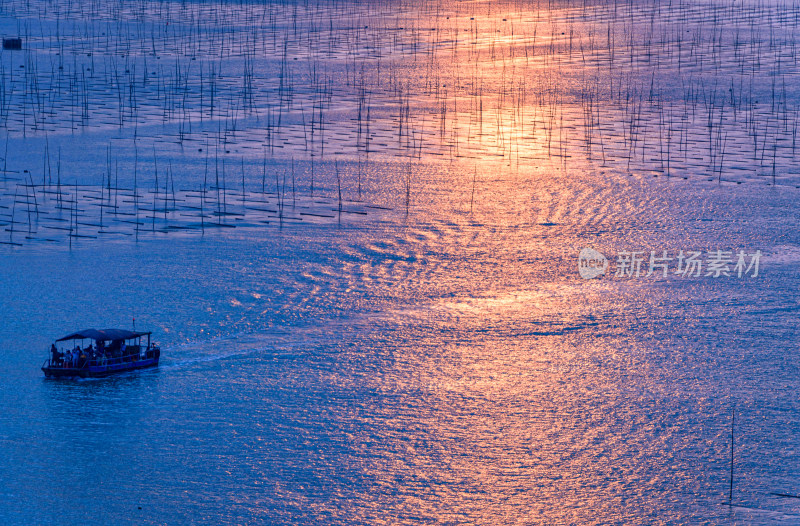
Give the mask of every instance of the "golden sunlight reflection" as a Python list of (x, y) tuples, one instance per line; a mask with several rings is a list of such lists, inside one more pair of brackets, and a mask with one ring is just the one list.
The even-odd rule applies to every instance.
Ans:
[[(777, 492), (798, 493), (797, 296), (800, 101), (798, 96), (800, 0), (478, 0), (277, 0), (28, 0), (0, 3), (0, 33), (23, 32), (24, 49), (0, 49), (0, 254), (3, 271), (0, 337), (5, 352), (15, 389), (0, 389), (0, 435), (5, 454), (0, 517), (27, 523), (87, 523), (101, 515), (108, 523), (451, 524), (639, 524), (736, 523), (742, 511), (719, 503), (735, 466), (737, 501), (754, 509), (780, 509), (787, 524), (800, 513), (799, 500), (775, 505)], [(157, 370), (111, 379), (57, 383), (38, 378), (40, 340), (68, 324), (105, 324), (130, 317), (156, 331), (165, 352)], [(764, 254), (763, 273), (754, 276), (677, 273), (688, 252), (719, 256), (737, 251)], [(732, 405), (743, 414), (735, 447), (730, 446)], [(657, 254), (666, 254), (663, 274), (653, 270)]]

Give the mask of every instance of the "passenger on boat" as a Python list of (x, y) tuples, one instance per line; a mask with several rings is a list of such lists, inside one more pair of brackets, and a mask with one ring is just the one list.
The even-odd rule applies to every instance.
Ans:
[(55, 365), (59, 363), (60, 359), (60, 353), (59, 353), (55, 344), (52, 344), (50, 349), (51, 353), (51, 361), (53, 365)]

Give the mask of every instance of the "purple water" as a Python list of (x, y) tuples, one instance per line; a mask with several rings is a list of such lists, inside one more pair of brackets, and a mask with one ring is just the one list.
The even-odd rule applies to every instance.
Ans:
[[(77, 131), (63, 114), (34, 128), (10, 118), (5, 126), (11, 146), (0, 201), (6, 224), (0, 236), (21, 245), (0, 245), (2, 384), (0, 391), (0, 516), (5, 524), (520, 524), (649, 524), (792, 523), (800, 521), (800, 501), (774, 493), (800, 495), (797, 330), (800, 242), (790, 121), (775, 138), (784, 161), (773, 181), (768, 146), (755, 146), (765, 161), (750, 164), (735, 137), (749, 129), (731, 114), (696, 103), (698, 138), (709, 110), (730, 126), (725, 156), (753, 169), (745, 176), (725, 166), (717, 178), (706, 153), (719, 162), (724, 146), (687, 141), (670, 172), (660, 168), (657, 125), (640, 132), (652, 145), (620, 132), (603, 138), (633, 150), (630, 163), (612, 150), (581, 151), (579, 132), (567, 122), (547, 153), (547, 132), (532, 146), (509, 115), (485, 117), (486, 142), (476, 141), (479, 110), (452, 94), (435, 99), (413, 86), (435, 76), (420, 45), (434, 36), (403, 33), (407, 48), (386, 35), (354, 32), (378, 23), (421, 29), (479, 18), (481, 39), (495, 26), (497, 57), (473, 58), (468, 38), (453, 56), (498, 68), (506, 56), (509, 80), (514, 42), (503, 22), (529, 20), (537, 6), (357, 5), (333, 2), (327, 5), (339, 25), (350, 19), (352, 28), (319, 38), (329, 19), (316, 10), (293, 37), (292, 4), (274, 4), (263, 12), (247, 3), (231, 3), (231, 12), (266, 14), (259, 24), (280, 28), (298, 57), (292, 98), (280, 127), (263, 113), (201, 122), (195, 115), (187, 144), (176, 140), (183, 117), (147, 111), (141, 86), (139, 124), (106, 124), (96, 115)], [(53, 339), (81, 328), (130, 327), (152, 330), (163, 351), (159, 368), (95, 380), (47, 381), (39, 369)], [(208, 217), (213, 226), (215, 161), (225, 158), (232, 211), (243, 172), (247, 191), (284, 204), (286, 217), (324, 208), (332, 217), (291, 221), (251, 215), (230, 227), (197, 228), (200, 212), (190, 207), (153, 221), (154, 149), (163, 186), (170, 161), (177, 192), (209, 189)], [(50, 227), (72, 221), (53, 193), (58, 146), (65, 186), (78, 182), (93, 192), (108, 181), (108, 144), (120, 171), (114, 187), (138, 187), (144, 200), (139, 240), (131, 223), (118, 222), (116, 237), (99, 233), (101, 203), (81, 193), (79, 237)], [(732, 252), (762, 253), (758, 275), (688, 276), (670, 274), (616, 276), (623, 251), (660, 254), (675, 258), (680, 251)], [(415, 123), (376, 103), (371, 110), (373, 145), (367, 148), (352, 122), (333, 115), (357, 115), (358, 97), (344, 97), (355, 75), (347, 50), (371, 54), (382, 45), (383, 83), (400, 82)], [(331, 94), (326, 140), (317, 135), (307, 151), (303, 132), (313, 129), (301, 97), (306, 65), (321, 63), (327, 45), (333, 58), (325, 71), (342, 81)], [(25, 22), (54, 36), (57, 1), (0, 9), (2, 28)], [(433, 100), (453, 102), (477, 120), (424, 131), (425, 109)], [(610, 269), (603, 277), (585, 281), (578, 273), (578, 253), (587, 246), (609, 257)], [(282, 61), (263, 36), (271, 66), (258, 72), (254, 100), (265, 104)], [(111, 2), (125, 8), (115, 16), (148, 36), (159, 4), (147, 2), (143, 23), (130, 2)], [(203, 41), (184, 27), (162, 41), (165, 63)], [(539, 30), (577, 24), (580, 5), (553, 6)], [(91, 41), (69, 44), (103, 51), (92, 57), (100, 64), (124, 64), (99, 33)], [(30, 30), (44, 84), (56, 46)], [(501, 103), (510, 112), (526, 107), (543, 122), (555, 99), (535, 101)], [(362, 216), (337, 214), (340, 188), (349, 206), (382, 206)], [(735, 408), (733, 507), (729, 506), (731, 418)], [(379, 146), (381, 124), (396, 134), (401, 121), (412, 130)], [(705, 75), (727, 70), (724, 56), (709, 58)], [(720, 37), (709, 8), (696, 24)], [(779, 129), (781, 118), (752, 119), (756, 129)], [(664, 11), (679, 22), (691, 6), (678, 4)], [(297, 139), (270, 145), (265, 128)], [(301, 204), (291, 202), (292, 161)], [(210, 177), (203, 183), (208, 140), (212, 145)], [(561, 101), (580, 115), (586, 98)], [(793, 115), (789, 95), (773, 115)], [(367, 76), (377, 83), (377, 63), (366, 61)], [(439, 84), (453, 83), (453, 71), (440, 70)], [(218, 62), (248, 70), (242, 57)], [(133, 35), (110, 40), (150, 46)], [(231, 38), (250, 34), (230, 21)], [(37, 192), (38, 217), (28, 198), (32, 186)], [(442, 65), (451, 45), (439, 38)], [(241, 75), (231, 80), (230, 94), (241, 88)], [(609, 101), (603, 111), (625, 113)], [(316, 198), (310, 196), (313, 159)], [(195, 225), (168, 233), (169, 225)]]

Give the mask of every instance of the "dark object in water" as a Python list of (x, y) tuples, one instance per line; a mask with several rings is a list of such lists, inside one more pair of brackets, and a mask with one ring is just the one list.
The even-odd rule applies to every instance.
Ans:
[(791, 494), (783, 493), (776, 493), (772, 492), (771, 495), (790, 498), (800, 499), (800, 495)]
[[(88, 329), (60, 337), (50, 348), (51, 355), (41, 367), (47, 378), (102, 377), (125, 371), (158, 366), (161, 348), (150, 342), (151, 332), (137, 332), (118, 329), (108, 329), (102, 330)], [(68, 348), (59, 350), (55, 343), (71, 340), (72, 344)], [(147, 336), (147, 345), (143, 346), (140, 339)], [(91, 340), (85, 349), (82, 344), (85, 339)]]
[(16, 37), (18, 38), (3, 38), (3, 50), (22, 50), (22, 38)]

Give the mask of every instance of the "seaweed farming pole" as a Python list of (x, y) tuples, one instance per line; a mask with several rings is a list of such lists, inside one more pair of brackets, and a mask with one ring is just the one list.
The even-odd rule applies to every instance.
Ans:
[(312, 197), (313, 199), (314, 193), (314, 158), (313, 153), (312, 151), (311, 158), (311, 171), (310, 192), (310, 197)]
[(241, 162), (242, 188), (241, 201), (243, 215), (246, 215), (245, 183), (245, 173), (244, 158), (242, 155)]
[(477, 173), (477, 165), (474, 170), (472, 184), (471, 196), (470, 205), (470, 214), (474, 213), (473, 212), (475, 189)]
[(138, 243), (139, 235), (139, 215), (138, 192), (138, 148), (134, 141), (134, 181), (133, 196), (134, 210), (135, 232), (135, 239)]
[[(275, 169), (275, 179), (277, 199), (279, 218), (279, 222), (280, 220), (282, 226), (283, 216), (283, 196), (279, 178), (277, 171)], [(284, 173), (284, 184), (285, 182), (285, 171)]]
[[(74, 194), (72, 202), (73, 206), (71, 211), (70, 238), (70, 249), (72, 246), (72, 241), (73, 237), (77, 237), (78, 233), (78, 226), (77, 222), (78, 218), (77, 208), (78, 198), (78, 189), (77, 180), (76, 178), (74, 188)], [(72, 228), (74, 223), (74, 229)]]
[(262, 192), (260, 193), (265, 194), (265, 189), (266, 167), (267, 160), (266, 157), (266, 146), (264, 149), (263, 159), (262, 172)]
[(405, 187), (405, 199), (406, 217), (409, 213), (410, 202), (411, 180), (411, 166), (409, 161), (406, 168)]
[(225, 173), (225, 159), (223, 156), (222, 161), (222, 209), (223, 213), (227, 216), (227, 203), (226, 199), (227, 195), (227, 189)]
[(166, 174), (165, 183), (165, 190), (163, 199), (164, 213), (164, 222), (166, 227), (168, 217), (167, 214), (168, 214), (169, 184), (170, 179), (172, 170), (171, 165), (171, 158), (168, 161), (168, 169)]
[(155, 148), (155, 144), (153, 147), (154, 167), (155, 176), (154, 185), (154, 191), (152, 213), (152, 231), (154, 232), (155, 230), (156, 206), (158, 195), (158, 175), (157, 160)]
[(358, 171), (357, 175), (358, 179), (357, 181), (358, 183), (358, 197), (359, 201), (361, 200), (362, 196), (362, 188), (361, 184), (362, 174), (362, 167), (360, 154), (359, 153), (358, 160)]
[[(118, 193), (119, 189), (118, 172), (118, 162), (115, 158), (115, 170), (114, 193), (114, 216), (117, 217), (118, 207)], [(110, 174), (109, 176), (109, 205), (110, 203), (111, 193), (110, 182)]]
[(338, 167), (338, 161), (335, 161), (335, 168), (337, 181), (338, 199), (338, 210), (339, 216), (341, 219), (342, 207), (342, 198), (341, 183), (341, 179)]
[(733, 486), (734, 478), (734, 454), (735, 420), (735, 405), (732, 411), (731, 432), (730, 462), (730, 469), (729, 492), (729, 499), (728, 503), (732, 507)]
[[(100, 184), (100, 192), (101, 192), (99, 204), (99, 229), (98, 233), (103, 233), (103, 222), (104, 202), (103, 202), (105, 198), (104, 193), (104, 186), (105, 180)], [(110, 180), (110, 174), (108, 174), (109, 178)], [(103, 178), (105, 179), (105, 173)]]
[(36, 218), (38, 222), (39, 216), (39, 208), (38, 201), (36, 193), (36, 188), (34, 183), (33, 180), (32, 174), (29, 173), (29, 177), (31, 188), (33, 198), (34, 202)]
[(10, 221), (9, 236), (9, 244), (13, 244), (13, 238), (15, 218), (15, 212), (16, 204), (18, 193), (18, 189), (15, 185), (15, 191), (14, 198), (12, 202), (11, 217)]
[(50, 165), (49, 142), (47, 134), (45, 132), (45, 152), (43, 160), (43, 173), (42, 175), (43, 189), (46, 188), (46, 180), (52, 185), (52, 181)]
[(208, 170), (208, 157), (209, 153), (208, 148), (208, 142), (206, 142), (206, 146), (205, 151), (206, 155), (205, 164), (204, 177), (202, 190), (200, 204), (201, 230), (201, 235), (204, 235), (205, 228), (204, 217), (204, 205), (207, 186)]
[(6, 135), (5, 148), (3, 168), (3, 181), (6, 182), (7, 180), (7, 167), (8, 151), (9, 135), (7, 130)]
[(218, 224), (221, 224), (220, 191), (219, 166), (219, 153), (218, 155), (219, 137), (215, 146), (215, 188), (217, 196), (217, 220)]

